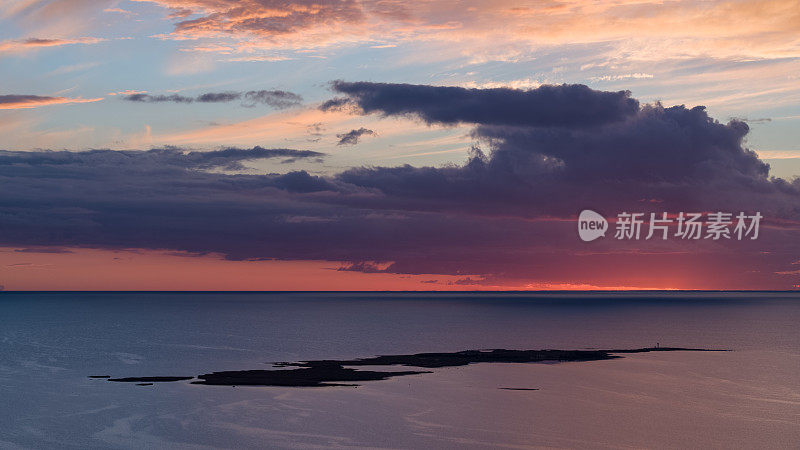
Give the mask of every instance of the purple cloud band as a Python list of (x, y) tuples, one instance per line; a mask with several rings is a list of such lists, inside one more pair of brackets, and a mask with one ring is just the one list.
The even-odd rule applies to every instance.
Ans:
[[(583, 87), (557, 86), (540, 91), (484, 90), (371, 83), (333, 85), (357, 110), (392, 115), (415, 115), (432, 124), (474, 123), (473, 134), (485, 149), (474, 148), (466, 164), (443, 167), (359, 167), (329, 176), (310, 175), (307, 171), (261, 175), (207, 171), (215, 167), (237, 169), (243, 160), (262, 158), (320, 158), (320, 153), (286, 149), (230, 149), (213, 152), (187, 152), (171, 148), (146, 151), (0, 152), (0, 245), (173, 249), (201, 253), (218, 252), (232, 259), (317, 259), (350, 261), (349, 270), (376, 271), (374, 262), (385, 262), (380, 271), (403, 273), (477, 274), (495, 283), (509, 280), (554, 279), (612, 283), (624, 272), (632, 282), (650, 280), (658, 267), (671, 267), (670, 277), (681, 267), (692, 267), (692, 274), (707, 273), (715, 282), (751, 286), (780, 286), (780, 272), (794, 261), (800, 248), (797, 225), (800, 220), (800, 181), (769, 178), (769, 167), (742, 145), (749, 127), (740, 120), (722, 124), (709, 117), (704, 108), (641, 106), (626, 93), (603, 93)], [(614, 215), (620, 211), (760, 211), (769, 219), (759, 241), (726, 243), (661, 243), (597, 241), (589, 248), (577, 240), (572, 219), (584, 207)], [(486, 114), (508, 108), (517, 114)], [(730, 268), (723, 275), (714, 264)], [(547, 118), (548, 108), (558, 112)], [(607, 117), (593, 117), (607, 110)]]

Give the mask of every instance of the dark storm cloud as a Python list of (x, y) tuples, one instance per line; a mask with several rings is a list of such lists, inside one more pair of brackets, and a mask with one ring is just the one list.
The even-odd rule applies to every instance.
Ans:
[(380, 83), (334, 81), (331, 86), (335, 92), (346, 95), (346, 99), (338, 98), (325, 102), (322, 106), (323, 110), (340, 108), (348, 104), (355, 105), (365, 113), (379, 112), (388, 115), (406, 115), (417, 116), (428, 123), (454, 124), (463, 123), (522, 126), (566, 126), (571, 127), (600, 125), (619, 121), (636, 114), (639, 109), (639, 102), (630, 97), (630, 91), (609, 92), (593, 90), (583, 85), (546, 85), (526, 91), (508, 88), (472, 89), (457, 87)]
[[(636, 114), (600, 126), (585, 127), (583, 122), (562, 121), (552, 126), (525, 126), (497, 125), (498, 118), (476, 125), (472, 135), (489, 147), (488, 156), (476, 148), (466, 165), (443, 167), (370, 167), (350, 169), (338, 175), (338, 179), (349, 184), (380, 191), (398, 208), (411, 203), (423, 208), (520, 215), (567, 214), (582, 206), (629, 208), (643, 198), (658, 200), (660, 208), (718, 208), (745, 204), (752, 206), (767, 204), (787, 215), (799, 214), (798, 193), (800, 183), (768, 178), (769, 167), (742, 144), (749, 130), (747, 124), (736, 120), (723, 124), (711, 119), (703, 107), (688, 108), (681, 106), (666, 108), (657, 104), (637, 108)], [(408, 108), (385, 106), (381, 111), (401, 115), (407, 114)], [(519, 98), (509, 103), (530, 99), (527, 91), (514, 91)], [(575, 100), (567, 109), (582, 110), (583, 104)], [(534, 111), (547, 106), (530, 103), (529, 110)], [(451, 114), (467, 114), (454, 107)], [(524, 119), (514, 119), (507, 122), (522, 123)]]
[[(723, 124), (711, 119), (703, 108), (645, 106), (605, 124), (588, 127), (585, 120), (559, 120), (557, 124), (543, 125), (538, 112), (549, 105), (528, 104), (532, 117), (478, 123), (472, 132), (486, 151), (475, 148), (466, 164), (441, 167), (361, 167), (324, 177), (300, 171), (279, 174), (218, 173), (202, 169), (236, 167), (243, 160), (270, 157), (320, 157), (318, 153), (284, 149), (228, 149), (215, 152), (187, 152), (172, 148), (137, 152), (92, 151), (82, 152), (0, 152), (0, 233), (0, 244), (17, 246), (173, 249), (201, 254), (220, 253), (231, 259), (325, 259), (345, 262), (344, 270), (460, 275), (482, 283), (541, 279), (569, 282), (579, 272), (581, 282), (616, 283), (623, 272), (631, 285), (675, 280), (677, 270), (736, 286), (779, 285), (775, 274), (797, 259), (800, 212), (800, 182), (769, 178), (768, 167), (743, 145), (749, 127), (739, 120)], [(585, 207), (609, 215), (620, 212), (761, 211), (771, 222), (758, 241), (624, 242), (607, 238), (587, 246), (576, 238), (574, 216)], [(572, 103), (559, 109), (581, 111), (585, 104), (569, 95)], [(617, 99), (606, 96), (590, 94), (585, 99), (595, 111), (597, 98)], [(404, 116), (412, 107), (380, 109)], [(522, 99), (531, 100), (526, 91), (511, 91)], [(661, 274), (651, 268), (665, 266), (675, 269)], [(419, 110), (427, 110), (429, 102), (422, 99)]]
[(336, 137), (339, 138), (337, 145), (354, 145), (358, 143), (361, 136), (366, 135), (374, 135), (375, 131), (362, 127), (361, 128), (352, 130), (346, 133), (341, 134), (337, 134)]
[(238, 100), (241, 100), (241, 106), (252, 107), (260, 104), (270, 106), (277, 109), (283, 109), (298, 105), (302, 102), (302, 97), (297, 94), (291, 92), (279, 90), (257, 90), (259, 91), (207, 93), (201, 94), (195, 97), (185, 96), (176, 94), (166, 95), (154, 95), (143, 93), (138, 93), (125, 96), (124, 100), (135, 102), (158, 103), (168, 102), (177, 103), (226, 103)]
[[(198, 169), (216, 167), (247, 159), (288, 153), (257, 148), (249, 151), (230, 149), (206, 154), (169, 149), (123, 152), (103, 150), (80, 152), (0, 152), (0, 188), (9, 194), (0, 197), (0, 244), (27, 247), (34, 245), (43, 247), (86, 246), (90, 247), (172, 249), (198, 253), (219, 252), (233, 259), (279, 258), (283, 259), (326, 258), (359, 260), (375, 252), (384, 253), (386, 248), (384, 231), (398, 224), (399, 217), (343, 204), (349, 196), (357, 198), (373, 194), (304, 171), (259, 175), (217, 173)], [(429, 220), (409, 220), (422, 234), (428, 234)], [(405, 244), (402, 239), (388, 246), (401, 251)]]

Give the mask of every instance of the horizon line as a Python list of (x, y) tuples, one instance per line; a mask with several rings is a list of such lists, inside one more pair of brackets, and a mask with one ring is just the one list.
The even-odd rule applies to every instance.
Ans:
[(526, 293), (530, 294), (543, 293), (557, 293), (561, 294), (568, 293), (760, 293), (800, 293), (800, 289), (773, 290), (769, 289), (735, 289), (731, 290), (717, 289), (628, 289), (622, 290), (600, 289), (592, 290), (0, 290), (0, 294), (17, 293), (255, 293), (382, 293), (434, 293), (441, 294), (486, 293)]

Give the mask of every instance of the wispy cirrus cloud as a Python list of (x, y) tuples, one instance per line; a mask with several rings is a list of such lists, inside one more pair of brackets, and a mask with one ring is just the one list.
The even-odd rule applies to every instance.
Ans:
[(77, 72), (85, 71), (91, 69), (100, 65), (100, 62), (88, 62), (84, 63), (73, 64), (61, 66), (48, 73), (49, 76), (58, 75), (62, 75)]
[(162, 94), (155, 95), (142, 92), (135, 92), (125, 95), (123, 99), (131, 102), (154, 103), (225, 103), (240, 100), (242, 106), (251, 107), (261, 104), (270, 106), (277, 109), (284, 109), (301, 104), (303, 99), (300, 95), (291, 92), (280, 90), (256, 90), (243, 92), (212, 92), (200, 94), (194, 97), (177, 94), (166, 95)]
[(478, 88), (482, 89), (491, 88), (531, 89), (539, 87), (544, 84), (548, 84), (541, 81), (530, 78), (519, 79), (504, 81), (485, 81), (479, 82), (475, 81), (471, 81), (460, 83), (460, 87), (469, 88)]
[(25, 95), (11, 94), (13, 95), (0, 95), (0, 109), (26, 109), (44, 106), (61, 104), (84, 103), (91, 103), (103, 100), (103, 98), (78, 98), (51, 96)]
[(124, 90), (115, 92), (110, 92), (106, 95), (113, 96), (120, 95), (124, 96), (128, 96), (136, 94), (145, 94), (148, 92), (146, 91), (142, 91), (130, 89), (126, 89), (128, 90)]
[(800, 159), (800, 150), (756, 150), (759, 157), (763, 159)]
[(50, 47), (57, 47), (66, 45), (83, 44), (95, 44), (106, 41), (106, 39), (93, 37), (80, 37), (76, 38), (31, 38), (16, 40), (10, 40), (0, 41), (0, 53), (5, 52), (23, 52), (29, 50), (33, 50)]
[(631, 79), (646, 79), (655, 77), (651, 74), (643, 73), (631, 73), (627, 74), (607, 75), (597, 77), (590, 78), (594, 81), (617, 81)]
[(133, 15), (137, 15), (137, 13), (131, 11), (116, 7), (110, 7), (104, 9), (103, 12), (112, 13), (117, 13), (122, 14), (128, 16)]

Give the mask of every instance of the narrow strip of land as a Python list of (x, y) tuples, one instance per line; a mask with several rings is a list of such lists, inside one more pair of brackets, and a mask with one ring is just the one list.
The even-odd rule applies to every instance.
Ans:
[[(363, 366), (402, 366), (426, 369), (469, 365), (475, 363), (518, 363), (588, 361), (606, 360), (620, 358), (619, 354), (677, 351), (716, 351), (706, 349), (667, 347), (654, 347), (635, 349), (585, 350), (508, 350), (504, 349), (482, 350), (470, 350), (447, 353), (423, 353), (407, 355), (388, 355), (348, 360), (316, 360), (296, 362), (280, 362), (274, 364), (275, 370), (245, 370), (214, 372), (193, 377), (173, 376), (108, 378), (108, 381), (142, 383), (167, 382), (191, 380), (192, 384), (231, 386), (282, 386), (305, 387), (346, 386), (357, 386), (356, 382), (382, 380), (394, 377), (430, 373), (432, 370), (409, 370), (393, 371), (363, 370), (356, 368)], [(500, 388), (511, 390), (524, 390), (520, 388)]]

